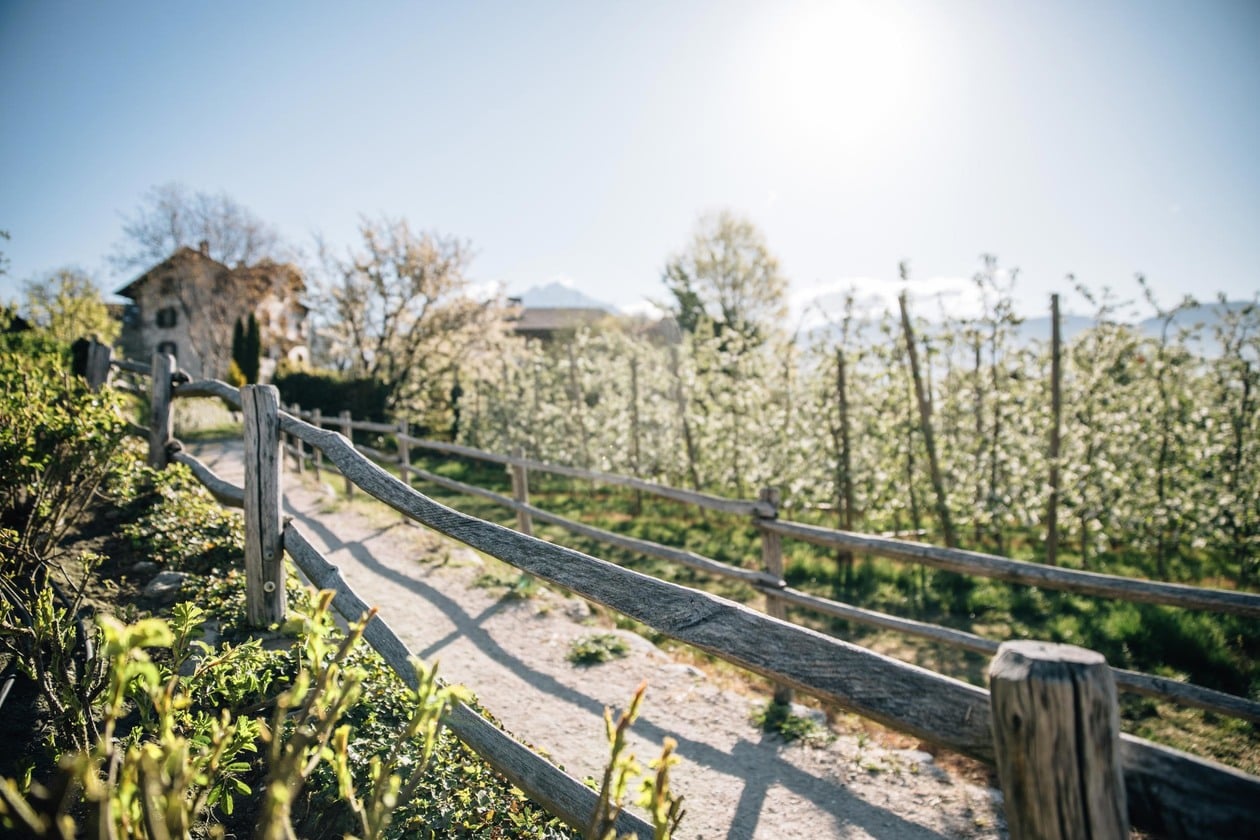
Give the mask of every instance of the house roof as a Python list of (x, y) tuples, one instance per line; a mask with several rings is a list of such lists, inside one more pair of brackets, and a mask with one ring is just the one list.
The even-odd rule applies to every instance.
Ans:
[(512, 322), (512, 328), (518, 333), (547, 333), (569, 329), (576, 329), (597, 323), (611, 314), (602, 309), (582, 308), (541, 307), (521, 309), (519, 318)]
[(210, 257), (199, 250), (186, 246), (181, 246), (170, 257), (147, 270), (115, 293), (121, 296), (135, 299), (141, 287), (146, 283), (156, 274), (172, 269), (177, 262), (192, 260), (201, 260), (206, 261), (224, 271), (228, 270), (227, 266)]

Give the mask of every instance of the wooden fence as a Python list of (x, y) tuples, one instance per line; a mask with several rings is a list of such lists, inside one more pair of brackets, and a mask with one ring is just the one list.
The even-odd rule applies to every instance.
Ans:
[[(245, 508), (248, 597), (251, 619), (267, 624), (284, 616), (280, 562), (283, 552), (316, 585), (336, 591), (335, 606), (347, 619), (359, 619), (367, 607), (292, 523), (282, 524), (279, 504), (280, 436), (290, 436), (298, 465), (309, 455), (317, 470), (332, 464), (347, 482), (424, 525), (527, 572), (647, 624), (661, 633), (899, 731), (997, 766), (1012, 837), (1127, 837), (1127, 824), (1169, 837), (1246, 836), (1260, 821), (1260, 778), (1120, 733), (1114, 689), (1120, 676), (1091, 651), (1034, 642), (995, 642), (866, 611), (789, 589), (774, 564), (778, 538), (787, 536), (1046, 587), (1260, 616), (1260, 597), (1114, 578), (779, 521), (772, 492), (755, 501), (729, 500), (635, 480), (411, 438), (403, 427), (337, 418), (338, 433), (281, 410), (272, 386), (232, 387), (217, 381), (187, 382), (164, 354), (155, 354), (150, 370), (149, 461), (160, 468), (170, 459), (187, 465), (221, 502)], [(997, 654), (990, 666), (991, 692), (749, 609), (718, 596), (659, 580), (451, 509), (412, 489), (410, 475), (494, 500), (516, 511), (523, 532), (533, 519), (554, 522), (582, 534), (751, 583), (781, 604), (796, 604)], [(709, 558), (573, 523), (529, 504), (527, 474), (532, 469), (626, 486), (713, 509), (755, 517), (763, 536), (764, 571), (737, 569)], [(517, 786), (569, 825), (585, 830), (595, 809), (595, 793), (510, 738), (463, 705), (446, 720), (452, 731)], [(234, 487), (183, 451), (170, 435), (171, 398), (216, 396), (242, 408), (245, 420), (245, 488)], [(355, 428), (395, 435), (401, 454), (419, 446), (504, 463), (516, 474), (512, 498), (419, 471), (404, 462), (401, 481), (356, 449), (349, 436)], [(408, 652), (379, 614), (364, 635), (405, 681), (415, 684)], [(620, 829), (650, 838), (650, 826), (625, 813)], [(91, 366), (97, 387), (106, 380), (110, 364)], [(114, 363), (133, 372), (144, 366)]]

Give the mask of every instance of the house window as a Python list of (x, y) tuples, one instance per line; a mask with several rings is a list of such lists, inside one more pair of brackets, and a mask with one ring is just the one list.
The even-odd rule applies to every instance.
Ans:
[(177, 358), (177, 346), (175, 342), (167, 341), (163, 341), (158, 344), (157, 349), (160, 353), (168, 354), (173, 357)]
[(177, 322), (177, 310), (173, 307), (165, 307), (158, 310), (156, 317), (156, 323), (159, 328), (171, 328), (175, 326)]

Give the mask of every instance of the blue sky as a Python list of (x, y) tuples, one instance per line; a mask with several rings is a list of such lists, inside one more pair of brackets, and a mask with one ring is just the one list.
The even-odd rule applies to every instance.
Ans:
[(0, 0), (0, 228), (9, 230), (10, 276), (0, 280), (0, 300), (15, 297), (21, 281), (70, 263), (91, 271), (107, 290), (122, 284), (103, 261), (147, 188), (170, 181), (235, 197), (303, 248), (317, 232), (335, 246), (352, 243), (361, 215), (402, 215), (418, 226), (469, 239), (477, 252), (470, 274), (516, 292), (557, 279), (620, 307), (663, 296), (660, 268), (687, 241), (698, 214), (726, 207), (745, 214), (761, 228), (790, 279), (796, 304), (849, 285), (886, 297), (896, 293), (898, 261), (910, 260), (914, 296), (963, 293), (984, 252), (1020, 270), (1017, 290), (1026, 314), (1039, 314), (1050, 291), (1069, 292), (1066, 273), (1136, 298), (1135, 272), (1144, 272), (1169, 305), (1182, 295), (1252, 297), (1260, 281), (1260, 2), (1198, 2), (738, 2), (346, 3), (342, 2), (76, 3)]

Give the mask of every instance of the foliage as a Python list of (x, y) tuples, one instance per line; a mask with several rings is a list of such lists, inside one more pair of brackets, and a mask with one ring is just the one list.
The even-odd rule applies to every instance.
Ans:
[(731, 331), (750, 344), (758, 344), (778, 329), (786, 314), (787, 279), (780, 271), (777, 259), (770, 253), (762, 235), (752, 222), (728, 210), (700, 218), (691, 242), (684, 251), (671, 258), (664, 270), (664, 282), (673, 299), (670, 309), (683, 331), (693, 333), (706, 322), (719, 334)]
[(54, 553), (62, 537), (73, 527), (94, 495), (119, 468), (113, 458), (124, 440), (125, 430), (120, 396), (112, 392), (91, 393), (84, 381), (70, 373), (65, 354), (49, 346), (25, 345), (27, 351), (5, 352), (0, 360), (0, 475), (5, 476), (0, 488), (0, 526), (13, 532), (15, 541), (0, 549), (14, 566), (8, 570), (20, 578), (29, 572), (29, 561), (40, 562)]
[(103, 344), (110, 344), (117, 338), (122, 326), (110, 313), (102, 298), (100, 290), (90, 276), (78, 269), (62, 268), (38, 280), (28, 281), (24, 286), (24, 309), (30, 322), (56, 341), (68, 344), (82, 337), (94, 336)]
[[(91, 628), (79, 621), (85, 589), (82, 582), (69, 598), (62, 594), (69, 578), (59, 586), (53, 577), (59, 572), (47, 564), (34, 564), (29, 576), (14, 574), (15, 568), (7, 563), (4, 573), (0, 575), (0, 649), (22, 674), (34, 683), (53, 716), (52, 746), (60, 748), (86, 750), (99, 734), (94, 705), (104, 686), (103, 664), (90, 641), (94, 641)], [(78, 559), (83, 567), (83, 582), (101, 559), (98, 555), (85, 555)], [(12, 547), (18, 540), (12, 532), (0, 531), (0, 544)]]
[(771, 701), (758, 708), (753, 717), (753, 723), (764, 731), (778, 734), (786, 743), (800, 740), (809, 744), (821, 743), (830, 739), (827, 729), (808, 716), (797, 715), (793, 711), (791, 704)]
[(114, 269), (120, 273), (159, 264), (182, 246), (197, 248), (201, 242), (207, 243), (209, 256), (226, 265), (251, 264), (265, 258), (276, 260), (285, 257), (285, 250), (275, 229), (225, 193), (191, 192), (184, 185), (172, 182), (150, 188), (132, 215), (124, 217), (123, 229), (124, 237), (109, 259)]
[(421, 425), (449, 428), (455, 386), (463, 376), (476, 373), (479, 366), (497, 362), (505, 333), (505, 306), (498, 300), (474, 300), (465, 273), (470, 257), (468, 246), (457, 239), (413, 231), (405, 220), (382, 219), (378, 221), (364, 220), (360, 227), (362, 246), (342, 258), (323, 251), (324, 282), (319, 305), (326, 319), (325, 334), (330, 343), (328, 356), (336, 368), (354, 378), (381, 382), (387, 412), (406, 405)]
[[(471, 694), (460, 687), (446, 686), (438, 682), (436, 667), (430, 668), (416, 660), (417, 688), (407, 690), (407, 702), (413, 710), (401, 737), (395, 741), (384, 758), (373, 756), (369, 761), (367, 774), (369, 782), (366, 798), (360, 795), (348, 762), (350, 726), (344, 724), (334, 732), (334, 756), (341, 797), (359, 819), (363, 840), (376, 840), (384, 836), (398, 807), (415, 799), (429, 772), (438, 746), (443, 717), (454, 702), (471, 700)], [(420, 761), (411, 761), (403, 746), (414, 739), (422, 744)]]
[(574, 640), (571, 644), (566, 658), (572, 663), (578, 665), (591, 665), (605, 662), (625, 656), (629, 650), (627, 642), (615, 633), (601, 633), (599, 634), (589, 634)]
[(368, 378), (355, 378), (342, 373), (320, 371), (282, 370), (273, 377), (273, 383), (279, 390), (281, 401), (286, 404), (298, 404), (306, 410), (319, 409), (325, 418), (334, 418), (342, 411), (350, 411), (355, 420), (386, 421), (388, 392), (381, 382)]
[(244, 532), (241, 518), (220, 506), (184, 466), (173, 464), (163, 471), (146, 470), (141, 486), (142, 496), (133, 505), (138, 512), (134, 519), (123, 524), (120, 530), (138, 552), (161, 565), (203, 573), (215, 569), (224, 569), (240, 564), (244, 549)]
[(237, 317), (233, 329), (229, 376), (233, 365), (245, 384), (254, 384), (258, 382), (261, 360), (261, 342), (259, 325), (255, 314), (251, 312), (245, 322)]
[[(647, 686), (646, 681), (637, 688), (628, 708), (614, 722), (611, 709), (606, 708), (604, 716), (606, 736), (610, 746), (610, 759), (605, 768), (599, 791), (599, 802), (586, 837), (590, 840), (614, 840), (616, 836), (616, 822), (624, 808), (629, 788), (635, 778), (643, 776), (643, 770), (628, 749), (627, 732), (638, 716)], [(649, 764), (656, 774), (642, 778), (637, 803), (648, 810), (652, 819), (655, 840), (669, 840), (683, 818), (682, 799), (670, 789), (669, 770), (679, 760), (672, 754), (677, 745), (673, 738), (666, 737), (660, 756)]]

